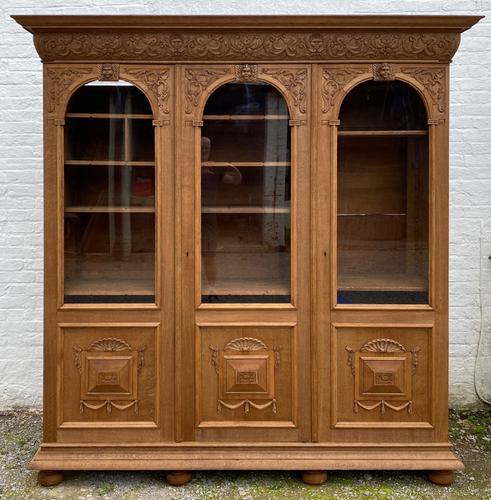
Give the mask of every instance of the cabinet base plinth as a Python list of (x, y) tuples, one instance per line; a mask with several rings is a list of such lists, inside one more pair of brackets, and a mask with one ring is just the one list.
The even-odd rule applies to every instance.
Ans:
[(173, 471), (167, 473), (165, 477), (168, 484), (172, 486), (181, 486), (187, 484), (192, 478), (192, 474), (188, 471)]
[(454, 481), (454, 472), (451, 470), (435, 470), (428, 473), (428, 478), (430, 482), (437, 485), (446, 486), (450, 486)]
[(303, 482), (309, 485), (320, 485), (325, 483), (328, 479), (328, 475), (326, 471), (303, 471), (301, 474), (301, 478)]
[(172, 471), (217, 470), (280, 470), (317, 471), (340, 470), (413, 470), (442, 471), (463, 470), (463, 463), (453, 454), (450, 443), (407, 443), (401, 444), (346, 443), (237, 443), (180, 442), (175, 443), (105, 444), (43, 443), (28, 466), (32, 469), (47, 471), (78, 470), (149, 470)]
[(40, 470), (38, 473), (38, 482), (41, 486), (48, 487), (55, 486), (59, 484), (63, 481), (64, 477), (63, 472), (55, 470)]

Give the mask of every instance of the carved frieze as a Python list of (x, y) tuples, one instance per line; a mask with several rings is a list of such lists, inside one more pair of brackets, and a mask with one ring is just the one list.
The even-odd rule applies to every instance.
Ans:
[(401, 59), (405, 60), (424, 59), (449, 61), (457, 49), (460, 37), (458, 33), (368, 32), (353, 31), (345, 32), (320, 31), (313, 33), (289, 30), (279, 30), (275, 32), (249, 29), (239, 32), (220, 32), (214, 31), (179, 33), (165, 31), (148, 33), (127, 31), (123, 32), (99, 31), (92, 33), (87, 31), (58, 33), (43, 32), (35, 34), (35, 45), (43, 61), (82, 60), (110, 60), (186, 61), (213, 60), (217, 61), (253, 59), (257, 61), (289, 60), (348, 60)]
[(94, 72), (92, 68), (76, 68), (78, 67), (69, 68), (63, 67), (65, 68), (48, 68), (46, 73), (47, 79), (46, 84), (47, 112), (52, 114), (60, 103), (61, 96), (78, 80)]
[(170, 95), (169, 84), (169, 75), (170, 73), (168, 69), (151, 69), (126, 69), (125, 73), (131, 76), (136, 81), (141, 81), (147, 91), (154, 94), (160, 114), (165, 115), (169, 114), (169, 99)]
[(307, 69), (291, 69), (289, 68), (281, 69), (266, 68), (262, 70), (262, 74), (268, 75), (279, 81), (289, 92), (299, 113), (305, 114), (307, 106), (306, 99), (307, 73)]

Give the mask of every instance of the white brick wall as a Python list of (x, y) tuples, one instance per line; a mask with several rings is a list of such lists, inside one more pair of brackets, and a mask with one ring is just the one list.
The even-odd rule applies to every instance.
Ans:
[[(42, 280), (43, 276), (42, 221), (42, 175), (41, 66), (30, 35), (8, 17), (12, 14), (338, 14), (482, 14), (490, 16), (464, 35), (451, 70), (451, 114), (450, 175), (451, 179), (450, 316), (450, 399), (454, 405), (475, 402), (474, 365), (481, 322), (480, 285), (482, 280), (484, 304), (491, 304), (491, 265), (487, 258), (491, 249), (491, 0), (398, 0), (353, 0), (346, 2), (335, 0), (310, 0), (306, 2), (291, 0), (218, 0), (214, 1), (178, 0), (163, 2), (152, 0), (79, 0), (72, 5), (66, 0), (1, 0), (0, 5), (0, 365), (0, 409), (16, 405), (40, 405), (42, 389)], [(480, 368), (483, 385), (491, 393), (491, 342), (487, 343), (488, 364)], [(483, 322), (487, 327), (491, 319), (491, 308), (485, 306)], [(481, 252), (481, 234), (485, 234)]]

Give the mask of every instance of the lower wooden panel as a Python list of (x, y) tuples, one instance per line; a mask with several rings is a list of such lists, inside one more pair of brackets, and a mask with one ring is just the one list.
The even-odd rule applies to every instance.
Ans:
[(58, 368), (58, 427), (61, 441), (67, 438), (68, 433), (73, 440), (80, 432), (86, 439), (90, 435), (100, 438), (101, 431), (108, 440), (111, 435), (117, 440), (121, 440), (121, 430), (143, 432), (147, 438), (151, 435), (148, 430), (154, 429), (154, 440), (161, 440), (156, 430), (159, 426), (159, 403), (160, 399), (159, 378), (160, 366), (159, 345), (159, 323), (82, 324), (62, 323), (59, 327), (59, 354), (60, 364)]
[(244, 439), (259, 440), (294, 440), (297, 436), (296, 383), (295, 376), (296, 342), (295, 323), (263, 324), (200, 323), (196, 333), (196, 356), (197, 362), (196, 383), (197, 390), (196, 405), (196, 413), (197, 439), (209, 441), (222, 439), (235, 441)]
[(463, 463), (453, 454), (450, 443), (430, 444), (385, 445), (340, 443), (335, 445), (307, 444), (302, 443), (286, 444), (245, 443), (223, 444), (212, 443), (144, 444), (139, 446), (83, 445), (65, 445), (44, 443), (29, 464), (30, 469), (45, 470), (256, 470), (399, 470), (460, 470), (464, 468)]

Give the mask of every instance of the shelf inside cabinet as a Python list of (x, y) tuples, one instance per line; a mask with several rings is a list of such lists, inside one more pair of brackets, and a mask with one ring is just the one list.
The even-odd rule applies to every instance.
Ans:
[(213, 115), (204, 115), (203, 118), (205, 120), (230, 121), (251, 120), (289, 120), (289, 115), (267, 114), (269, 115), (243, 115), (239, 114), (229, 115)]
[(280, 295), (290, 296), (290, 287), (288, 281), (280, 281), (274, 282), (270, 280), (264, 280), (262, 281), (257, 279), (249, 280), (245, 278), (237, 279), (221, 280), (220, 284), (215, 285), (203, 284), (202, 289), (202, 295), (212, 295), (225, 296), (229, 295), (244, 296), (276, 296)]
[(403, 274), (389, 274), (385, 275), (367, 274), (341, 274), (338, 278), (338, 290), (343, 291), (413, 291), (415, 292), (427, 290), (427, 280), (423, 276)]
[(426, 136), (429, 132), (426, 130), (338, 130), (338, 136), (350, 136), (354, 137), (359, 136), (367, 137), (372, 136), (376, 137), (387, 136)]
[(113, 113), (66, 113), (66, 118), (85, 118), (102, 119), (109, 118), (132, 119), (153, 119), (153, 115), (149, 114), (135, 114)]
[(154, 213), (155, 211), (153, 206), (88, 206), (65, 206), (65, 213)]
[(242, 161), (236, 162), (222, 162), (210, 161), (206, 161), (201, 163), (202, 167), (241, 167), (239, 168), (246, 167), (286, 167), (291, 165), (291, 162), (240, 162)]
[(111, 279), (106, 277), (103, 279), (91, 278), (70, 279), (65, 282), (65, 295), (98, 296), (108, 295), (115, 296), (125, 295), (130, 296), (152, 296), (155, 294), (153, 281), (142, 279), (135, 280), (127, 279)]
[(155, 166), (155, 162), (151, 161), (131, 161), (99, 160), (65, 160), (65, 165), (68, 166), (123, 166), (138, 167)]
[(243, 213), (241, 214), (252, 213), (256, 214), (265, 213), (281, 213), (285, 214), (290, 213), (290, 207), (268, 207), (240, 206), (216, 206), (214, 207), (210, 206), (206, 207), (206, 206), (202, 208), (202, 213)]

